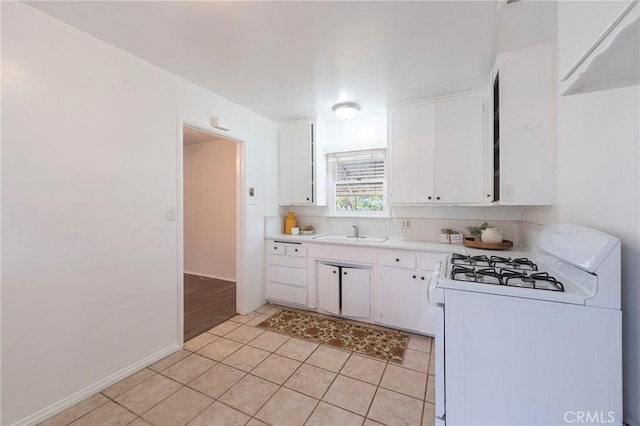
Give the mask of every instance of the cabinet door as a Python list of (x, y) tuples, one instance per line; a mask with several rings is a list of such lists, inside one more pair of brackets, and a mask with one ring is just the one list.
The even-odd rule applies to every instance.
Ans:
[(394, 108), (389, 116), (390, 154), (390, 178), (389, 197), (391, 205), (402, 204), (424, 204), (433, 202), (433, 135), (434, 109), (432, 104), (403, 106)]
[(436, 203), (481, 203), (485, 201), (484, 178), (484, 120), (483, 97), (479, 95), (473, 97), (456, 100), (434, 103), (434, 194)]
[(390, 326), (414, 330), (420, 330), (420, 307), (427, 304), (427, 300), (421, 300), (420, 295), (420, 281), (418, 271), (404, 270), (397, 268), (381, 267), (380, 297), (380, 315), (379, 322)]
[(342, 315), (352, 317), (370, 318), (370, 273), (369, 269), (341, 267), (342, 279)]
[(526, 205), (551, 205), (553, 201), (553, 170), (555, 138), (555, 124), (557, 99), (555, 86), (554, 50), (552, 44), (506, 55), (500, 58), (499, 124), (501, 204)]
[(278, 135), (278, 146), (279, 158), (278, 162), (279, 174), (279, 201), (281, 205), (304, 204), (309, 204), (313, 203), (312, 187), (313, 171), (312, 146), (313, 134), (313, 123), (309, 121), (299, 121), (281, 125)]
[(319, 263), (317, 270), (318, 304), (319, 308), (337, 315), (340, 315), (340, 268), (336, 266)]

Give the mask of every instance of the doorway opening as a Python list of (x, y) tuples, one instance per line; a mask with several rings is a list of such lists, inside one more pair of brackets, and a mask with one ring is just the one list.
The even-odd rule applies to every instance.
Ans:
[(182, 160), (181, 209), (182, 265), (180, 269), (183, 285), (182, 290), (183, 318), (182, 336), (185, 342), (236, 315), (238, 287), (237, 283), (239, 202), (239, 181), (242, 150), (241, 143), (202, 128), (182, 124)]

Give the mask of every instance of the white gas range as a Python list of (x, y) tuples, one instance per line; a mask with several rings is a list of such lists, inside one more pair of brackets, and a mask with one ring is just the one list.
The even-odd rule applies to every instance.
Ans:
[(599, 231), (575, 225), (553, 225), (543, 229), (536, 243), (537, 252), (534, 260), (485, 255), (477, 256), (452, 255), (446, 269), (438, 281), (436, 292), (438, 322), (436, 333), (436, 423), (451, 425), (554, 425), (580, 423), (622, 424), (622, 350), (620, 296), (620, 241)]

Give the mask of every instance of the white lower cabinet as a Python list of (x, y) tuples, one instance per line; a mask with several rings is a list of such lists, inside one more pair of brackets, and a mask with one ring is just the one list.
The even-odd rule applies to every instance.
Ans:
[(430, 286), (436, 285), (442, 262), (447, 254), (406, 250), (307, 243), (296, 243), (268, 240), (266, 244), (266, 296), (269, 301), (355, 319), (362, 321), (429, 335), (435, 335), (436, 311), (430, 307)]
[[(410, 267), (396, 266), (389, 266), (385, 259), (381, 257), (380, 277), (378, 293), (378, 311), (375, 319), (378, 323), (397, 328), (415, 331), (431, 335), (435, 334), (436, 319), (435, 312), (429, 309), (429, 287), (433, 280), (437, 280), (441, 260), (428, 258), (420, 258), (418, 266), (413, 266), (418, 262), (404, 262)], [(394, 261), (400, 259), (397, 263), (401, 266), (403, 256), (387, 256)]]
[(353, 268), (343, 267), (341, 279), (342, 287), (342, 315), (350, 317), (355, 317), (370, 318), (370, 269)]
[(351, 267), (319, 263), (318, 266), (317, 283), (318, 289), (318, 307), (323, 310), (338, 315), (351, 317), (370, 318), (370, 269)]
[(270, 300), (292, 304), (306, 306), (308, 297), (307, 253), (306, 248), (300, 244), (286, 243), (274, 241), (267, 241), (266, 282), (266, 297)]
[(404, 329), (415, 329), (419, 326), (420, 320), (420, 307), (421, 303), (426, 303), (426, 291), (423, 298), (421, 293), (420, 280), (417, 271), (388, 267), (381, 267), (380, 296), (379, 317), (376, 321), (383, 324)]
[(337, 315), (340, 315), (340, 268), (337, 266), (320, 263), (318, 265), (317, 283), (318, 289), (318, 307), (321, 309)]

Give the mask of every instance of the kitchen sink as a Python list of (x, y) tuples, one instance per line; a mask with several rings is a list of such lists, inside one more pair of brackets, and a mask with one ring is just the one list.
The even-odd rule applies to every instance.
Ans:
[(325, 235), (313, 238), (318, 240), (339, 242), (354, 243), (378, 244), (384, 242), (389, 238), (371, 237), (365, 237), (367, 236), (359, 237), (348, 236), (332, 235)]

